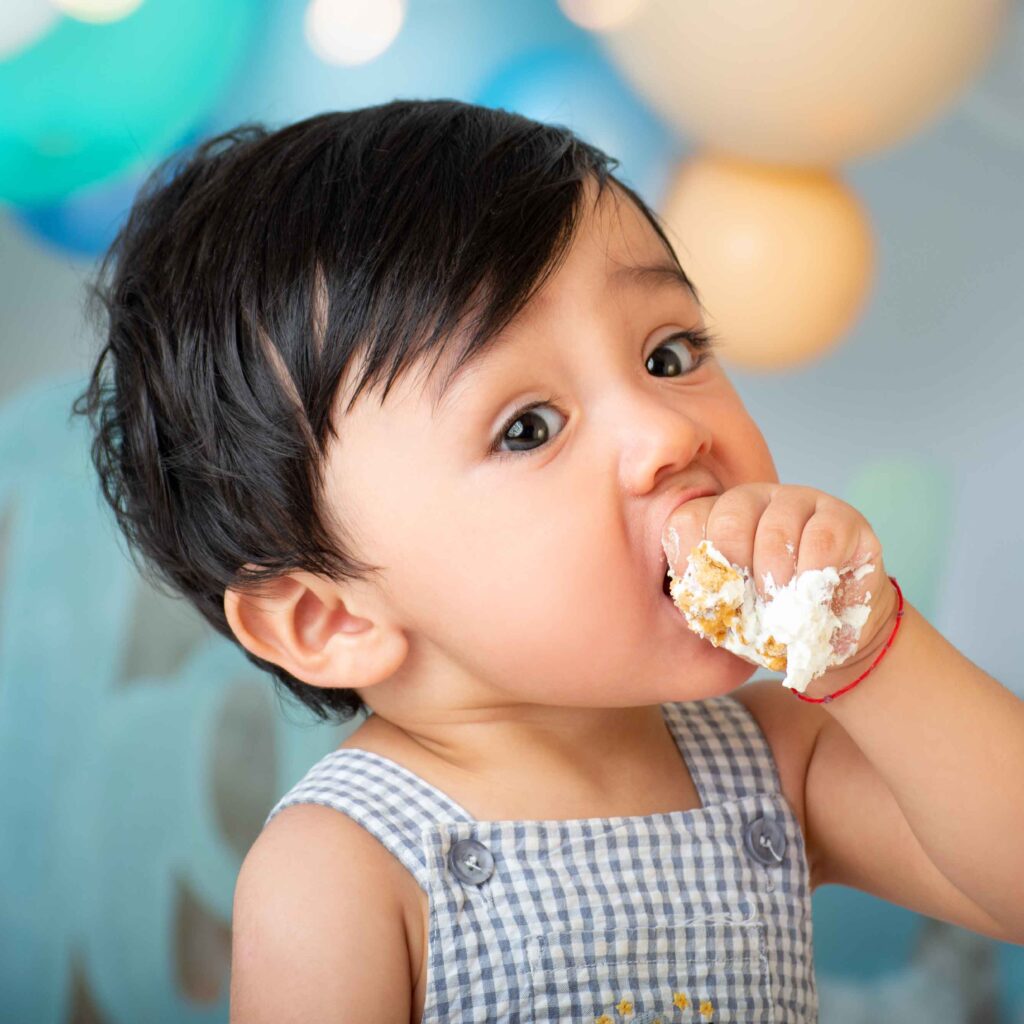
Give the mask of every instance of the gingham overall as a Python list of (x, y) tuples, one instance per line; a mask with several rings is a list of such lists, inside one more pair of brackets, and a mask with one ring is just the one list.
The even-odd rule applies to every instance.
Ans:
[(319, 761), (274, 807), (267, 819), (294, 803), (321, 803), (352, 817), (398, 858), (429, 896), (429, 962), (422, 1024), (482, 1022), (620, 1024), (739, 1022), (746, 1024), (806, 1024), (819, 1018), (813, 962), (811, 897), (805, 847), (798, 821), (783, 796), (771, 750), (756, 720), (728, 693), (701, 701), (662, 704), (663, 713), (688, 767), (702, 804), (701, 808), (641, 816), (567, 820), (478, 821), (445, 794), (386, 757), (355, 749), (334, 750)]

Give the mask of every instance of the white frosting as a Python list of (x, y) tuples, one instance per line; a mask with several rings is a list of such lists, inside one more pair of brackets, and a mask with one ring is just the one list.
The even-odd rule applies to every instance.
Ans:
[[(692, 552), (685, 573), (678, 579), (669, 567), (671, 597), (676, 603), (684, 592), (697, 609), (711, 611), (722, 605), (739, 608), (739, 619), (727, 632), (720, 644), (736, 655), (770, 669), (770, 658), (760, 653), (771, 639), (785, 646), (787, 667), (783, 685), (804, 693), (810, 681), (844, 660), (856, 648), (861, 629), (869, 617), (871, 593), (867, 592), (864, 603), (849, 606), (836, 615), (830, 606), (841, 574), (860, 580), (875, 568), (869, 563), (856, 570), (827, 567), (821, 570), (808, 570), (797, 575), (785, 586), (778, 588), (770, 572), (764, 575), (765, 600), (760, 597), (749, 570), (729, 562), (706, 538), (694, 551), (739, 573), (742, 579), (730, 579), (717, 591), (706, 590), (698, 584)], [(682, 608), (690, 629), (715, 643), (715, 639), (704, 632), (699, 621)], [(843, 654), (837, 652), (833, 645), (837, 634), (844, 626), (849, 627), (844, 636)]]

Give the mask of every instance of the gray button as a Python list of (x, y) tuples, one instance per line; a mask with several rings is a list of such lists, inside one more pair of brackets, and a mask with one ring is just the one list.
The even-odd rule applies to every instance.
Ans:
[(744, 832), (745, 846), (752, 857), (761, 863), (770, 866), (776, 866), (782, 863), (786, 847), (786, 838), (782, 827), (775, 821), (769, 818), (760, 817), (747, 825)]
[(476, 839), (464, 839), (458, 841), (453, 845), (449, 854), (449, 863), (454, 873), (462, 882), (479, 886), (492, 875), (494, 870), (494, 858), (488, 849)]

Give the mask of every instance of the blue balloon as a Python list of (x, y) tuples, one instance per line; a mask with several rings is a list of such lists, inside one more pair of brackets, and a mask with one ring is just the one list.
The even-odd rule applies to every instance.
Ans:
[(621, 161), (615, 175), (635, 189), (647, 202), (657, 206), (667, 190), (674, 168), (686, 149), (673, 133), (634, 93), (587, 36), (577, 42), (559, 46), (548, 46), (529, 51), (507, 64), (485, 84), (474, 100), (482, 105), (509, 110), (540, 121), (565, 125), (586, 141)]
[[(49, 244), (60, 252), (82, 257), (95, 257), (107, 249), (126, 219), (137, 190), (159, 160), (151, 160), (142, 167), (112, 181), (78, 190), (65, 201), (46, 205), (10, 207), (11, 219), (31, 237)], [(173, 148), (172, 152), (186, 148), (199, 140), (201, 133), (193, 129)]]

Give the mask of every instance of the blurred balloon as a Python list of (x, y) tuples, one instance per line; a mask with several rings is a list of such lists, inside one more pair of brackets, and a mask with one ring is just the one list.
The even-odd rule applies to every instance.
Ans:
[(722, 339), (721, 359), (749, 369), (778, 369), (815, 359), (839, 341), (863, 306), (873, 272), (874, 248), (869, 225), (858, 200), (842, 182), (826, 171), (771, 167), (721, 156), (705, 155), (683, 163), (659, 212), (670, 236), (682, 240), (676, 249), (705, 306), (707, 326)]
[[(78, 190), (64, 201), (54, 204), (34, 206), (14, 206), (10, 208), (11, 219), (31, 237), (42, 240), (60, 251), (83, 257), (94, 257), (107, 249), (125, 220), (138, 189), (157, 161), (152, 160), (114, 180)], [(178, 151), (197, 142), (202, 133), (193, 128), (172, 151)]]
[(27, 205), (47, 204), (63, 199), (81, 187), (109, 180), (146, 157), (164, 152), (213, 105), (247, 49), (260, 5), (244, 0), (148, 0), (131, 15), (113, 23), (92, 26), (67, 17), (36, 45), (0, 65), (0, 199)]
[(826, 3), (804, 3), (799, 0), (718, 0), (714, 3), (681, 3), (676, 0), (649, 0), (638, 15), (616, 30), (595, 37), (638, 90), (667, 121), (708, 148), (767, 162), (810, 165), (833, 164), (884, 148), (908, 136), (938, 114), (985, 61), (1005, 21), (1008, 0), (872, 0), (832, 0)]
[(144, 0), (49, 0), (53, 5), (69, 16), (82, 21), (97, 23), (110, 22), (124, 17), (133, 12)]
[(273, 0), (267, 4), (266, 23), (241, 70), (210, 115), (210, 120), (223, 129), (250, 119), (280, 124), (331, 110), (347, 110), (384, 103), (398, 97), (440, 97), (472, 102), (484, 82), (509, 61), (536, 46), (591, 41), (564, 17), (553, 0), (513, 0), (509, 2), (481, 2), (477, 0), (418, 0), (407, 5), (407, 16), (397, 37), (378, 58), (357, 66), (332, 64), (317, 58), (310, 46), (304, 23), (309, 0)]
[(59, 18), (59, 14), (47, 0), (5, 0), (0, 10), (0, 61), (6, 60), (19, 51), (28, 47), (52, 28)]
[(1017, 4), (1010, 20), (1010, 24), (985, 72), (967, 93), (957, 109), (957, 113), (966, 117), (992, 137), (1017, 150), (1024, 150), (1024, 5)]
[(558, 0), (558, 4), (567, 18), (584, 28), (593, 31), (608, 31), (621, 26), (636, 16), (641, 8), (649, 0)]
[(343, 65), (357, 65), (369, 62), (385, 51), (399, 34), (406, 17), (406, 0), (311, 0), (304, 16), (304, 26), (307, 39), (314, 53), (327, 63)]
[(647, 202), (657, 204), (667, 186), (671, 170), (682, 148), (659, 120), (633, 93), (586, 37), (575, 45), (538, 48), (516, 58), (496, 73), (473, 100), (481, 105), (509, 110), (543, 122), (563, 124), (594, 145), (622, 161), (617, 176), (639, 192)]
[(1009, 1008), (1008, 1020), (1024, 1021), (1024, 945), (1016, 944), (1000, 943), (996, 951), (1000, 982), (999, 988), (1003, 998), (1003, 1004)]

